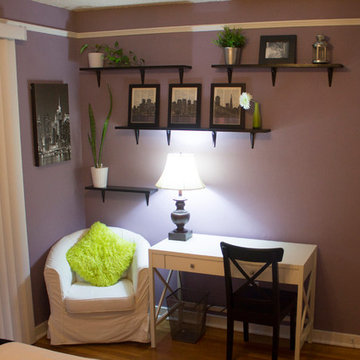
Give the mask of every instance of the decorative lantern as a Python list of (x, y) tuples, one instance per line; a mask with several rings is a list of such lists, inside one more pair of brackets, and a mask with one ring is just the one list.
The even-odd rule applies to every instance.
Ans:
[(316, 64), (328, 63), (329, 62), (328, 57), (328, 51), (327, 47), (328, 45), (326, 41), (325, 40), (325, 36), (323, 35), (316, 35), (316, 41), (313, 45), (313, 58), (312, 62)]

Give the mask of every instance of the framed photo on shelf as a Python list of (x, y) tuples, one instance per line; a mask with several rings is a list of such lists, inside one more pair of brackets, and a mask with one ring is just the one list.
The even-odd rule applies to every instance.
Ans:
[(260, 36), (259, 60), (259, 64), (273, 64), (277, 63), (286, 64), (291, 64), (296, 63), (296, 51), (297, 35), (276, 35), (274, 36)]
[(211, 86), (211, 94), (210, 117), (210, 128), (235, 129), (245, 129), (245, 114), (244, 109), (241, 108), (239, 100), (241, 93), (246, 91), (246, 87), (244, 83), (213, 83)]
[(200, 127), (201, 96), (201, 84), (169, 84), (169, 89), (168, 121), (168, 128), (191, 128)]
[(129, 85), (129, 96), (128, 119), (128, 126), (133, 127), (158, 127), (159, 121), (160, 88), (159, 84), (136, 84), (132, 85)]
[(31, 83), (32, 112), (35, 166), (39, 167), (70, 160), (71, 158), (70, 123), (68, 93), (68, 84), (52, 83)]

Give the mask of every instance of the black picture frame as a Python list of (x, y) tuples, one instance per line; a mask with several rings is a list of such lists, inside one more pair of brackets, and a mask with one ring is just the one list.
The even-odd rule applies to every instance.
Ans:
[(159, 123), (160, 94), (160, 84), (130, 84), (129, 87), (129, 95), (128, 118), (128, 126), (131, 127), (150, 128), (154, 128), (158, 127)]
[(201, 84), (169, 84), (168, 116), (168, 128), (195, 128), (200, 127), (201, 107)]
[(32, 109), (33, 131), (34, 154), (35, 166), (40, 167), (47, 165), (63, 162), (71, 159), (70, 117), (69, 113), (68, 84), (58, 83), (30, 83)]
[(297, 35), (273, 35), (271, 36), (260, 36), (259, 60), (259, 64), (292, 64), (296, 63), (296, 53)]
[(243, 83), (212, 83), (211, 86), (210, 118), (210, 128), (229, 129), (245, 129), (245, 112), (243, 108), (241, 108), (239, 100), (241, 93), (246, 92), (246, 85)]

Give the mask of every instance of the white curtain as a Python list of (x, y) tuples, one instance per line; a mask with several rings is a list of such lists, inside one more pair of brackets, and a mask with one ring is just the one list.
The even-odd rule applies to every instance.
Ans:
[(15, 40), (0, 39), (0, 337), (27, 343), (33, 343), (35, 339), (35, 334), (31, 288), (29, 258), (26, 223), (21, 151), (18, 98), (16, 68)]

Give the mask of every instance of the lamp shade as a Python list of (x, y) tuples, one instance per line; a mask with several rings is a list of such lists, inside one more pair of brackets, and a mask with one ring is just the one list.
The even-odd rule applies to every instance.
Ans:
[(205, 188), (204, 184), (200, 178), (197, 168), (195, 158), (193, 154), (179, 153), (171, 153), (167, 155), (165, 167), (162, 174), (156, 184), (157, 187), (162, 189), (177, 190), (193, 190)]

